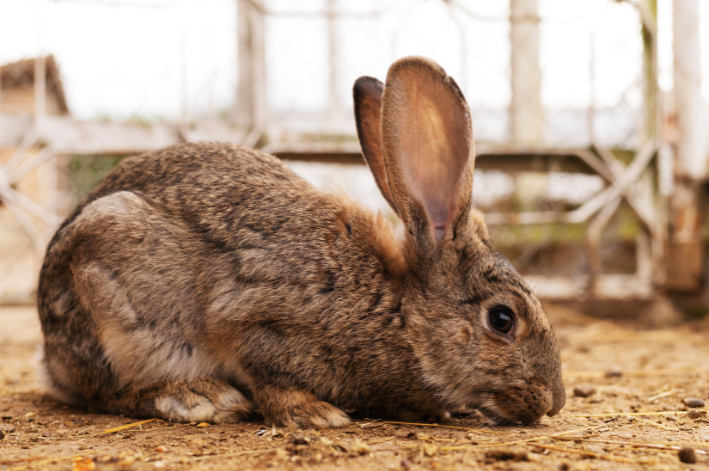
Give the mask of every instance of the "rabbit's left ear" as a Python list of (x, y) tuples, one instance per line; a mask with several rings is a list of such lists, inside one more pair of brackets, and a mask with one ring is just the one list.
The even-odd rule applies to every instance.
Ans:
[(401, 215), (392, 197), (387, 179), (381, 141), (381, 116), (382, 100), (384, 85), (377, 78), (363, 76), (356, 80), (353, 88), (355, 116), (358, 137), (364, 158), (368, 165), (383, 196), (397, 215)]

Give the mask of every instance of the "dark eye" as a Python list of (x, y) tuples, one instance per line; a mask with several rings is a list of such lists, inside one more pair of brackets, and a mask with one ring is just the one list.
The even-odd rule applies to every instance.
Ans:
[(502, 333), (509, 333), (514, 325), (514, 316), (511, 310), (504, 306), (495, 306), (489, 310), (489, 321), (491, 326), (496, 330)]

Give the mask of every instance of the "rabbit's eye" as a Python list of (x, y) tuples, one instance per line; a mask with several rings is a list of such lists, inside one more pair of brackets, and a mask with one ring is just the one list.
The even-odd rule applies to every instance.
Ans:
[(508, 308), (504, 306), (496, 306), (489, 310), (489, 320), (492, 327), (496, 330), (502, 333), (509, 333), (514, 325), (514, 319), (512, 311)]

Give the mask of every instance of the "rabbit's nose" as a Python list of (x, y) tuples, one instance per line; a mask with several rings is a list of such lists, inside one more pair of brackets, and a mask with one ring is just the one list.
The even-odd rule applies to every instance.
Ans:
[(557, 386), (553, 392), (553, 403), (551, 409), (545, 414), (551, 417), (557, 415), (564, 406), (566, 401), (566, 394), (565, 389), (562, 382), (561, 384)]

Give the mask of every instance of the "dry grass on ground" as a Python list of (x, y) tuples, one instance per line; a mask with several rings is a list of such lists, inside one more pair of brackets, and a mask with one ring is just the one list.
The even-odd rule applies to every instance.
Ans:
[[(0, 470), (69, 470), (306, 469), (397, 469), (509, 469), (520, 470), (579, 469), (709, 469), (709, 421), (704, 410), (688, 411), (681, 400), (686, 397), (709, 398), (709, 329), (700, 324), (662, 331), (639, 331), (604, 322), (597, 322), (553, 305), (547, 308), (561, 341), (568, 401), (561, 414), (530, 427), (490, 427), (476, 413), (439, 424), (403, 424), (363, 419), (343, 429), (294, 431), (280, 430), (271, 435), (259, 421), (229, 425), (172, 424), (157, 420), (140, 423), (130, 418), (93, 414), (63, 406), (45, 398), (37, 388), (34, 358), (39, 339), (39, 328), (33, 308), (0, 309), (0, 429), (4, 437), (0, 442)], [(677, 450), (682, 447), (694, 448), (697, 464), (681, 463)], [(588, 397), (574, 397), (574, 387), (592, 385), (596, 391)]]

